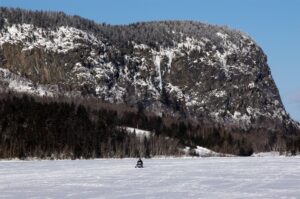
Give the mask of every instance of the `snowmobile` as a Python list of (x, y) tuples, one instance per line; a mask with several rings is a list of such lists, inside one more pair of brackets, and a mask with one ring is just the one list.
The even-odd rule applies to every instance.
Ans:
[(137, 163), (135, 167), (136, 168), (143, 168), (143, 162), (140, 158), (137, 162)]

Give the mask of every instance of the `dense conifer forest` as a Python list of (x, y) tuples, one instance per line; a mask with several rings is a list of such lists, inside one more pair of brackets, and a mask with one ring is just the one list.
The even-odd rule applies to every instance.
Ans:
[[(193, 150), (197, 145), (207, 147), (222, 153), (227, 153), (244, 156), (252, 155), (253, 151), (251, 138), (220, 128), (207, 126), (184, 121), (177, 121), (173, 119), (156, 116), (152, 114), (146, 113), (142, 110), (134, 110), (106, 105), (93, 102), (88, 102), (75, 103), (75, 100), (65, 99), (56, 99), (34, 98), (24, 95), (19, 95), (11, 93), (2, 93), (0, 103), (0, 158), (27, 158), (32, 157), (53, 159), (70, 158), (74, 159), (79, 158), (134, 157), (149, 157), (163, 155), (169, 155), (178, 156), (183, 155), (182, 149), (186, 146), (191, 146), (190, 155), (196, 155)], [(285, 137), (281, 139), (285, 146), (282, 150), (286, 149), (292, 153), (296, 153), (300, 148), (300, 139), (293, 139)], [(137, 127), (141, 129), (148, 130), (152, 132), (150, 137), (139, 138), (133, 133), (129, 133), (122, 127)], [(278, 142), (278, 136), (273, 136), (264, 147), (275, 147)]]

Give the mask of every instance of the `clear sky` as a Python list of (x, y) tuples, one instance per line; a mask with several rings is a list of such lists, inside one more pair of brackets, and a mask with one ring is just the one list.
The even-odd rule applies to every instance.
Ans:
[(300, 19), (300, 0), (213, 0), (113, 0), (0, 0), (0, 6), (17, 7), (35, 10), (40, 10), (63, 11), (69, 14), (74, 14), (91, 19), (97, 22), (104, 22), (112, 24), (126, 24), (139, 21), (166, 20), (192, 20), (205, 22), (213, 24), (226, 25), (247, 33), (262, 47), (267, 55), (272, 74), (279, 89), (282, 99), (287, 110), (294, 119), (300, 121)]

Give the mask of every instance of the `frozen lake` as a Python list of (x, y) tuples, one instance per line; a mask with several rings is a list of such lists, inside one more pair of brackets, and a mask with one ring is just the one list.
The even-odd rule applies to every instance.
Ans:
[(300, 157), (248, 157), (246, 158), (236, 157), (219, 158), (157, 159), (148, 159), (144, 160), (145, 169), (134, 169), (136, 159), (120, 159), (86, 160), (36, 161), (0, 161), (0, 198), (114, 198), (136, 198), (140, 199), (145, 198), (253, 198), (300, 198)]

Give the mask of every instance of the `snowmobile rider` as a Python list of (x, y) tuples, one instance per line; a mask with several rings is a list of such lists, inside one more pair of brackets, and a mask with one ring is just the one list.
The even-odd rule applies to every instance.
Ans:
[(137, 165), (136, 166), (140, 168), (143, 168), (143, 162), (140, 157), (137, 162)]

